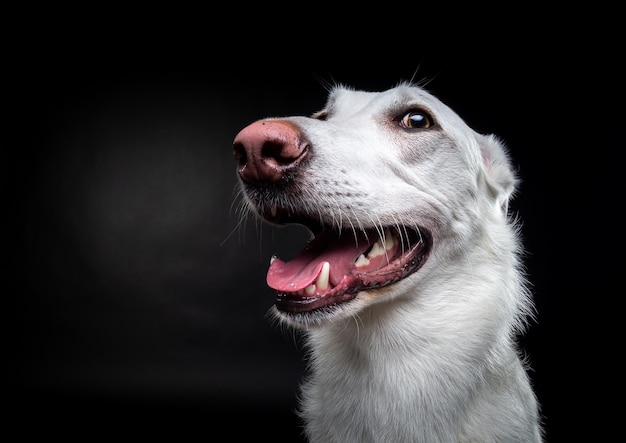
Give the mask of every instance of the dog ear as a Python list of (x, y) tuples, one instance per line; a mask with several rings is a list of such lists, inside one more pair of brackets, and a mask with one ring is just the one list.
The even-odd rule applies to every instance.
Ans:
[(512, 168), (510, 158), (506, 147), (503, 142), (494, 135), (480, 135), (478, 140), (480, 147), (485, 173), (485, 181), (491, 195), (504, 214), (508, 214), (508, 204), (516, 189), (518, 180)]

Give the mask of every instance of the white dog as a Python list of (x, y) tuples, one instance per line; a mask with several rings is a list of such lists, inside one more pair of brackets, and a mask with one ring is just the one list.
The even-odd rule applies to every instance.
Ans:
[(312, 241), (291, 261), (272, 258), (266, 283), (278, 292), (272, 314), (285, 324), (304, 330), (310, 352), (310, 373), (303, 384), (300, 412), (310, 442), (540, 442), (542, 435), (538, 405), (515, 341), (534, 312), (522, 269), (517, 226), (508, 213), (508, 204), (517, 182), (505, 149), (495, 136), (478, 134), (447, 106), (417, 85), (403, 83), (385, 92), (365, 92), (335, 86), (324, 109), (310, 117), (267, 118), (250, 124), (235, 137), (234, 148), (245, 206), (271, 224), (299, 223), (311, 229)]

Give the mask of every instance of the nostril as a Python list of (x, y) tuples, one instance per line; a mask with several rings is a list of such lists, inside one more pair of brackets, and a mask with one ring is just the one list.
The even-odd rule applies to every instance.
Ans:
[(270, 159), (274, 161), (276, 165), (284, 166), (293, 163), (294, 159), (286, 150), (285, 145), (281, 142), (268, 141), (263, 144), (261, 151), (261, 157), (265, 159)]
[(239, 166), (245, 166), (247, 163), (247, 157), (246, 150), (243, 144), (241, 143), (234, 143), (233, 148), (233, 154), (236, 161), (238, 162)]

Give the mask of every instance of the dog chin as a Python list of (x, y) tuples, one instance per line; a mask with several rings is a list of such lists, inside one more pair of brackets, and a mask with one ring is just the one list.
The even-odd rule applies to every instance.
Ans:
[(320, 329), (343, 320), (356, 317), (366, 309), (371, 306), (394, 298), (398, 291), (394, 291), (391, 287), (387, 287), (358, 292), (356, 296), (350, 300), (342, 303), (327, 306), (307, 312), (287, 312), (279, 310), (274, 304), (270, 309), (268, 313), (269, 317), (281, 324), (298, 329), (309, 330)]

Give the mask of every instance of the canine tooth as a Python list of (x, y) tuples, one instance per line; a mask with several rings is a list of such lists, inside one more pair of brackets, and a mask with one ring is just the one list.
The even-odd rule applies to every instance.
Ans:
[(360, 255), (356, 261), (355, 260), (355, 265), (356, 267), (360, 267), (365, 266), (370, 264), (370, 261), (363, 255), (365, 254), (360, 254)]
[(278, 256), (275, 255), (271, 256), (270, 260), (270, 264), (271, 264), (278, 258), (276, 257)]
[(311, 296), (315, 293), (316, 287), (314, 284), (310, 284), (312, 285), (307, 286), (304, 291), (307, 295)]
[(329, 284), (329, 277), (330, 265), (328, 262), (324, 262), (322, 269), (319, 275), (316, 280), (315, 284), (320, 290), (324, 290), (328, 288)]
[(273, 218), (274, 217), (275, 217), (277, 213), (277, 207), (276, 205), (272, 205), (270, 208), (270, 212)]

